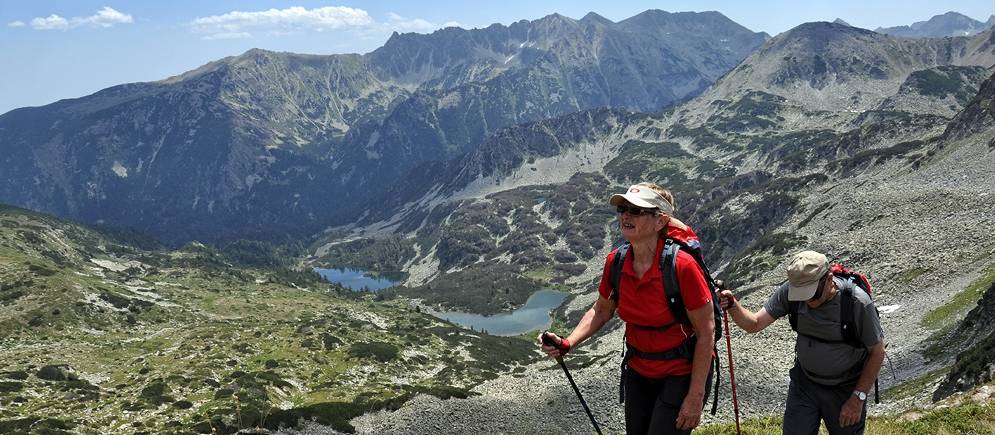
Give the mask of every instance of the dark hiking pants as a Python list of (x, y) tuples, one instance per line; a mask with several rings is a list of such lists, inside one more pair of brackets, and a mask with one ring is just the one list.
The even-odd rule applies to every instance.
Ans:
[[(626, 433), (630, 435), (656, 434), (690, 434), (691, 430), (681, 431), (676, 428), (676, 421), (681, 406), (690, 386), (691, 375), (675, 376), (659, 379), (653, 379), (644, 377), (630, 369), (626, 369), (624, 382), (625, 386), (625, 411)], [(704, 402), (707, 402), (711, 381), (710, 376), (705, 388)]]
[(860, 421), (853, 425), (840, 428), (839, 423), (839, 416), (842, 406), (851, 396), (855, 388), (855, 382), (846, 383), (838, 386), (826, 386), (813, 382), (803, 373), (801, 368), (796, 364), (790, 371), (790, 382), (782, 429), (784, 435), (817, 435), (819, 428), (820, 420), (824, 421), (830, 435), (857, 434), (863, 434), (866, 420), (866, 402)]

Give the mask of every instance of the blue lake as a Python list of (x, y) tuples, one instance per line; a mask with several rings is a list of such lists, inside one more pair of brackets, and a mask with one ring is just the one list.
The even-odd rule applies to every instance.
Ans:
[(444, 311), (438, 312), (426, 309), (426, 312), (435, 316), (477, 331), (486, 330), (488, 334), (500, 336), (512, 336), (535, 330), (546, 329), (551, 323), (550, 311), (556, 309), (569, 294), (551, 290), (540, 290), (529, 298), (524, 306), (511, 312), (487, 316), (456, 311)]
[(343, 269), (331, 269), (315, 268), (314, 270), (327, 280), (333, 283), (339, 284), (354, 291), (360, 291), (366, 289), (376, 291), (396, 285), (400, 282), (392, 280), (384, 276), (370, 276), (363, 270), (345, 268)]

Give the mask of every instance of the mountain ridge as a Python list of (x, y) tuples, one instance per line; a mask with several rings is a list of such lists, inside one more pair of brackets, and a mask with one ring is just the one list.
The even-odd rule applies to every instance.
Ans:
[(957, 12), (951, 11), (932, 17), (926, 21), (916, 22), (907, 26), (899, 26), (884, 28), (879, 26), (874, 32), (890, 34), (896, 36), (912, 38), (935, 37), (968, 36), (987, 30), (995, 26), (995, 15), (990, 16), (987, 22), (981, 22)]
[[(133, 227), (177, 243), (192, 239), (228, 239), (240, 232), (271, 239), (312, 235), (328, 225), (349, 222), (367, 197), (383, 194), (395, 180), (422, 163), (457, 158), (503, 127), (604, 105), (651, 111), (701, 91), (765, 39), (720, 15), (689, 13), (668, 21), (673, 29), (687, 29), (686, 38), (697, 43), (694, 50), (678, 49), (681, 43), (635, 22), (619, 24), (554, 16), (473, 30), (446, 28), (428, 35), (397, 34), (379, 49), (365, 55), (297, 55), (254, 49), (157, 82), (118, 86), (87, 97), (0, 114), (0, 164), (6, 183), (0, 190), (0, 200), (85, 221)], [(642, 16), (656, 20), (671, 16), (659, 10)]]

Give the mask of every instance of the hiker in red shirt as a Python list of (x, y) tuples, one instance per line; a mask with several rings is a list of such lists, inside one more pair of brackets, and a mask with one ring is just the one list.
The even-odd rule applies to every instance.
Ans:
[[(626, 322), (626, 355), (623, 361), (621, 386), (625, 407), (626, 432), (630, 434), (686, 434), (699, 425), (709, 383), (714, 343), (714, 321), (712, 295), (701, 268), (692, 256), (678, 249), (675, 261), (676, 278), (687, 315), (674, 316), (666, 299), (660, 262), (666, 239), (689, 235), (697, 239), (692, 230), (672, 216), (675, 209), (672, 193), (654, 183), (641, 183), (630, 187), (626, 193), (613, 195), (609, 203), (617, 208), (622, 236), (629, 243), (608, 254), (599, 288), (599, 298), (566, 338), (553, 335), (558, 347), (542, 345), (542, 350), (552, 357), (559, 357), (597, 332), (611, 319), (617, 309), (620, 318)], [(617, 278), (617, 295), (613, 291), (611, 272), (614, 255), (621, 249), (627, 250)], [(679, 320), (688, 319), (688, 324)]]

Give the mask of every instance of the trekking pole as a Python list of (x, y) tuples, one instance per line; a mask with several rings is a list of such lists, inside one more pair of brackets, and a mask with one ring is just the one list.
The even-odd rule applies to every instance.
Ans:
[(733, 401), (737, 435), (741, 435), (740, 418), (734, 372), (732, 351), (731, 344), (731, 336), (729, 330), (728, 312), (723, 310), (723, 315), (725, 330), (725, 336), (727, 344), (727, 351), (730, 375), (730, 381)]
[[(594, 417), (582, 395), (578, 387), (573, 379), (564, 362), (561, 355), (555, 358), (561, 367), (582, 405), (598, 435), (603, 435)], [(544, 345), (560, 348), (549, 335), (549, 331), (544, 331), (542, 335), (542, 341)]]
[[(724, 333), (727, 344), (727, 349), (728, 363), (730, 374), (730, 382), (733, 401), (737, 435), (741, 435), (740, 418), (736, 386), (732, 353), (730, 328), (728, 310), (723, 310)], [(726, 290), (726, 288), (723, 281), (720, 280), (715, 283), (719, 290)]]

